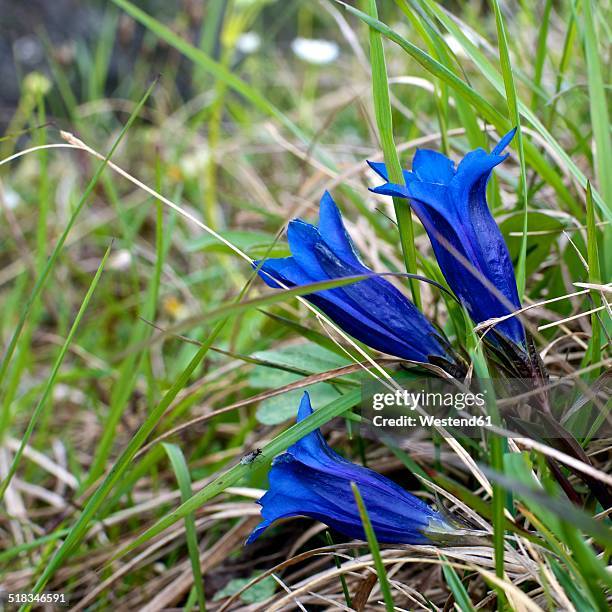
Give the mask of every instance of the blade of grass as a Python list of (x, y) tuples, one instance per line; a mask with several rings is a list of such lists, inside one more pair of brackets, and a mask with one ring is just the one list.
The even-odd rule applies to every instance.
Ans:
[[(592, 195), (591, 186), (588, 182), (587, 189), (587, 260), (588, 266), (589, 282), (593, 284), (601, 284), (601, 274), (598, 249), (598, 237), (594, 206)], [(590, 343), (590, 364), (597, 364), (601, 359), (601, 351), (600, 347), (601, 337), (601, 331), (599, 319), (597, 313), (593, 313), (591, 317), (591, 323), (592, 327)], [(594, 308), (601, 306), (601, 294), (594, 290), (591, 293)], [(596, 379), (599, 375), (599, 367), (591, 372), (591, 378)]]
[[(602, 47), (599, 43), (597, 30), (595, 26), (595, 18), (593, 12), (596, 7), (591, 0), (583, 0), (584, 27), (583, 38), (587, 67), (587, 74), (591, 121), (595, 143), (594, 158), (599, 188), (606, 203), (612, 208), (612, 140), (610, 136), (610, 119), (608, 111), (608, 104), (604, 84), (603, 68), (601, 62)], [(608, 278), (612, 276), (612, 258), (603, 261), (605, 274)], [(607, 226), (604, 230), (604, 235), (608, 241), (612, 238), (612, 226)]]
[[(372, 86), (375, 114), (382, 147), (391, 182), (404, 185), (403, 172), (394, 141), (392, 111), (389, 92), (386, 64), (381, 34), (375, 28), (369, 27), (370, 51), (370, 56), (372, 75)], [(411, 209), (407, 203), (400, 198), (393, 197), (393, 202), (399, 230), (401, 246), (406, 268), (409, 273), (416, 274), (417, 270), (417, 260)], [(412, 296), (416, 307), (421, 308), (420, 287), (416, 281), (411, 279), (410, 283)], [(378, 18), (376, 0), (365, 0), (364, 5), (372, 17)]]
[[(191, 513), (185, 517), (185, 527), (188, 550), (193, 574), (194, 584), (197, 595), (197, 600), (201, 611), (206, 612), (206, 602), (205, 598), (203, 577), (201, 571), (199, 556), (198, 538), (195, 523), (195, 513)], [(168, 443), (161, 443), (169, 458), (177, 480), (181, 494), (181, 500), (185, 503), (193, 494), (189, 470), (184, 456), (181, 450), (177, 445)]]
[(523, 232), (516, 272), (516, 279), (519, 298), (524, 296), (526, 280), (526, 266), (528, 231), (528, 194), (526, 170), (522, 131), (518, 106), (517, 92), (512, 69), (506, 29), (498, 0), (492, 0), (496, 23), (498, 39), (500, 62), (506, 95), (509, 115), (517, 130), (517, 145), (520, 168), (520, 190), (523, 201)]
[[(547, 46), (551, 12), (553, 3), (552, 0), (546, 0), (541, 19), (538, 35), (538, 41), (534, 65), (533, 82), (535, 88), (532, 94), (531, 105), (532, 109), (536, 111), (539, 101), (539, 97), (537, 91), (541, 86), (544, 65), (546, 58)], [(534, 4), (534, 15), (538, 7)]]
[(612, 207), (612, 142), (610, 138), (610, 123), (601, 60), (601, 51), (602, 47), (599, 43), (593, 11), (594, 7), (592, 0), (583, 0), (584, 26), (583, 38), (586, 59), (591, 120), (595, 142), (595, 157), (598, 180), (602, 195), (605, 201)]
[(41, 396), (34, 410), (27, 427), (21, 439), (21, 443), (14, 457), (6, 477), (0, 485), (0, 501), (2, 500), (7, 489), (16, 471), (25, 448), (29, 442), (35, 427), (44, 409), (48, 399), (54, 386), (55, 381), (66, 354), (99, 281), (112, 247), (112, 243), (107, 249), (96, 272), (67, 336), (62, 346), (54, 363)]
[[(350, 594), (346, 580), (344, 574), (341, 574), (340, 577), (341, 584), (346, 604), (348, 608), (352, 608), (352, 604)], [(326, 530), (325, 535), (326, 540), (329, 546), (333, 546), (334, 544), (330, 532)], [(341, 568), (341, 564), (340, 560), (338, 556), (334, 554), (333, 557), (336, 568), (339, 569)]]
[(130, 128), (157, 84), (157, 79), (155, 79), (136, 106), (103, 161), (101, 162), (79, 201), (41, 273), (38, 277), (31, 294), (23, 307), (20, 318), (14, 331), (0, 366), (0, 390), (10, 362), (29, 313), (33, 304), (41, 292), (73, 225), (96, 185), (109, 160)]
[[(492, 516), (495, 569), (496, 576), (502, 580), (504, 579), (504, 569), (505, 519), (504, 512), (506, 497), (505, 490), (499, 482), (494, 481), (492, 485)], [(482, 388), (486, 390), (486, 410), (495, 425), (501, 425), (501, 420), (495, 397), (495, 391), (492, 384), (488, 367), (480, 344), (473, 331), (468, 340), (472, 345), (471, 355), (474, 366), (474, 370), (482, 384)], [(488, 437), (490, 459), (490, 463), (493, 469), (502, 474), (504, 473), (504, 448), (506, 443), (498, 434), (490, 433)], [(500, 586), (495, 585), (498, 597), (498, 609), (502, 610), (505, 606), (506, 598), (505, 592)]]
[[(462, 612), (475, 612), (475, 609), (472, 605), (470, 597), (466, 589), (452, 565), (447, 563), (442, 566), (442, 569), (446, 582), (454, 597), (456, 604)], [(442, 556), (443, 560), (447, 561), (446, 557)]]
[(395, 609), (390, 586), (383, 561), (381, 555), (379, 545), (373, 528), (366, 508), (359, 490), (355, 482), (351, 482), (351, 486), (359, 512), (363, 527), (373, 559), (385, 605), (387, 612), (393, 612)]

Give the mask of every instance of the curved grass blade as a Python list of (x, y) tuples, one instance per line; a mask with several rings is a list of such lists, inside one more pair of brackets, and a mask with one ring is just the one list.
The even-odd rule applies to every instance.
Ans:
[(518, 96), (513, 74), (506, 30), (498, 0), (492, 0), (497, 27), (500, 62), (506, 95), (509, 114), (511, 121), (515, 124), (517, 131), (517, 145), (520, 168), (520, 190), (523, 201), (523, 232), (516, 272), (518, 294), (521, 299), (525, 293), (528, 220), (528, 192), (525, 160), (522, 131), (518, 106)]
[[(185, 517), (185, 527), (187, 544), (193, 575), (194, 585), (198, 603), (201, 611), (206, 612), (206, 604), (203, 578), (200, 565), (198, 541), (197, 533), (195, 523), (195, 514), (191, 513)], [(161, 443), (170, 461), (178, 483), (181, 494), (181, 499), (183, 502), (189, 499), (193, 494), (189, 470), (184, 456), (181, 450), (177, 445), (168, 443)]]
[[(372, 86), (375, 114), (382, 147), (390, 179), (393, 183), (404, 184), (403, 172), (394, 142), (392, 113), (384, 52), (381, 33), (369, 26), (370, 54), (372, 77)], [(417, 261), (411, 209), (402, 199), (394, 197), (393, 202), (398, 225), (403, 256), (408, 273), (417, 274)], [(417, 308), (421, 308), (420, 287), (416, 281), (410, 280), (412, 297)], [(367, 0), (369, 14), (376, 18), (378, 17), (376, 0)]]
[(33, 433), (35, 427), (43, 411), (54, 386), (55, 381), (66, 354), (99, 281), (112, 247), (112, 243), (107, 249), (96, 272), (65, 340), (54, 363), (41, 396), (33, 412), (25, 432), (22, 437), (20, 445), (14, 457), (6, 477), (0, 485), (0, 501), (2, 500), (12, 478), (16, 472), (19, 462), (28, 443)]
[(364, 530), (373, 559), (385, 605), (387, 612), (394, 612), (395, 609), (392, 594), (385, 567), (381, 557), (380, 548), (366, 508), (356, 483), (351, 482), (351, 486), (358, 508)]

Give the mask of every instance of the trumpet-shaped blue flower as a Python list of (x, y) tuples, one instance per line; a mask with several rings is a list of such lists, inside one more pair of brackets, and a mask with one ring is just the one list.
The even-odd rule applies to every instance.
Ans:
[[(427, 232), (442, 272), (453, 291), (465, 306), (474, 321), (481, 322), (494, 317), (500, 317), (520, 308), (520, 304), (513, 267), (504, 239), (489, 210), (486, 199), (486, 186), (493, 169), (509, 156), (502, 153), (514, 136), (515, 129), (504, 136), (490, 154), (480, 148), (468, 153), (456, 168), (453, 162), (441, 153), (431, 150), (417, 150), (413, 160), (412, 172), (404, 171), (405, 186), (388, 182), (372, 190), (376, 193), (408, 199)], [(513, 317), (497, 325), (494, 330), (520, 346), (525, 346), (525, 332), (518, 318)], [(382, 163), (369, 164), (384, 180), (389, 181), (386, 165)]]
[[(263, 520), (253, 531), (246, 543), (252, 542), (277, 519), (298, 516), (306, 516), (320, 521), (351, 538), (366, 539), (350, 483), (355, 482), (361, 494), (375, 533), (379, 542), (416, 544), (429, 542), (427, 534), (452, 534), (453, 529), (438, 512), (382, 475), (344, 459), (328, 446), (319, 430), (315, 430), (291, 446), (286, 452), (275, 459), (269, 474), (269, 489), (258, 502), (262, 507)], [(313, 413), (308, 393), (304, 393), (297, 416), (298, 423)]]
[(306, 299), (318, 307), (347, 333), (374, 349), (408, 360), (424, 363), (428, 361), (454, 363), (454, 357), (449, 354), (450, 349), (439, 333), (418, 309), (397, 289), (389, 282), (377, 276), (361, 262), (343, 223), (339, 210), (329, 193), (325, 192), (320, 202), (320, 215), (318, 228), (299, 219), (290, 222), (287, 233), (292, 257), (265, 260), (259, 271), (260, 276), (270, 287), (279, 288), (277, 281), (288, 287), (299, 286), (332, 279), (368, 274), (372, 274), (371, 278), (348, 285), (307, 295)]

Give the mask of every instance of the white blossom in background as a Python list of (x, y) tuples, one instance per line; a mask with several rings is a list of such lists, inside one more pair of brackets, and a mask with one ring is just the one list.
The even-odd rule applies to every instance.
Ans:
[(209, 162), (210, 156), (208, 149), (202, 145), (198, 145), (197, 149), (192, 152), (185, 153), (181, 158), (179, 164), (181, 170), (186, 178), (194, 178), (198, 176), (202, 173)]
[(339, 45), (333, 41), (318, 39), (310, 39), (298, 37), (291, 42), (291, 47), (296, 56), (303, 60), (312, 64), (321, 65), (330, 63), (337, 59), (339, 55)]
[(244, 54), (251, 54), (255, 52), (260, 48), (261, 44), (261, 38), (259, 34), (253, 31), (241, 33), (236, 42), (236, 46), (237, 50)]
[(8, 209), (12, 210), (16, 209), (21, 202), (21, 198), (18, 193), (9, 186), (5, 186), (0, 192), (0, 197), (4, 198), (4, 204)]
[(113, 254), (109, 262), (109, 268), (116, 270), (126, 270), (130, 267), (132, 260), (132, 256), (129, 250), (125, 249), (121, 249)]

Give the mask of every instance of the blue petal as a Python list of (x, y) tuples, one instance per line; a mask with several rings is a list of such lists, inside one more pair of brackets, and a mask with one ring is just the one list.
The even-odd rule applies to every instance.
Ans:
[[(351, 304), (366, 316), (375, 321), (387, 331), (388, 339), (394, 342), (398, 341), (404, 345), (403, 353), (399, 355), (408, 359), (421, 360), (423, 356), (432, 355), (444, 356), (444, 351), (436, 338), (437, 333), (431, 324), (413, 304), (397, 289), (389, 282), (379, 277), (344, 286), (339, 290)], [(361, 270), (355, 269), (338, 259), (327, 249), (320, 247), (315, 252), (323, 270), (332, 278), (340, 278), (359, 274)], [(382, 348), (370, 345), (389, 353), (389, 348), (384, 346), (386, 338), (381, 336), (380, 341)]]
[(389, 178), (385, 162), (374, 162), (367, 160), (367, 164), (382, 178), (388, 182)]
[(393, 183), (386, 183), (378, 187), (368, 189), (372, 192), (381, 195), (386, 195), (394, 197), (409, 198), (409, 194), (406, 186)]
[[(389, 177), (385, 162), (377, 162), (367, 161), (368, 165), (382, 178), (386, 181), (389, 181)], [(415, 178), (416, 178), (413, 173), (406, 170), (402, 170), (403, 174), (404, 180), (406, 184)]]
[(425, 149), (417, 149), (416, 153), (413, 160), (413, 172), (417, 175), (420, 180), (435, 183), (447, 184), (451, 181), (455, 174), (455, 169), (454, 162), (444, 155), (436, 151)]
[[(251, 542), (276, 520), (298, 516), (306, 516), (320, 521), (350, 537), (365, 539), (359, 514), (349, 481), (336, 475), (321, 473), (285, 455), (283, 459), (274, 465), (270, 473), (270, 489), (260, 500), (263, 520), (246, 542)], [(377, 538), (382, 542), (411, 543), (424, 543), (429, 540), (420, 532), (427, 527), (430, 520), (438, 517), (425, 503), (425, 513), (404, 505), (396, 497), (382, 497), (369, 489), (365, 483), (357, 483), (367, 508)]]
[(492, 155), (499, 155), (509, 145), (517, 131), (517, 126), (508, 132), (502, 137), (500, 141), (492, 151)]
[(321, 236), (325, 242), (338, 257), (346, 262), (356, 266), (362, 266), (351, 240), (342, 221), (341, 215), (336, 204), (327, 190), (321, 199), (320, 203), (319, 224), (318, 228)]
[[(275, 258), (265, 260), (258, 271), (259, 276), (265, 281), (267, 285), (273, 288), (283, 288), (274, 279), (278, 280), (286, 286), (302, 285), (314, 282), (296, 263), (293, 257)], [(252, 265), (256, 269), (262, 261), (254, 261)]]

